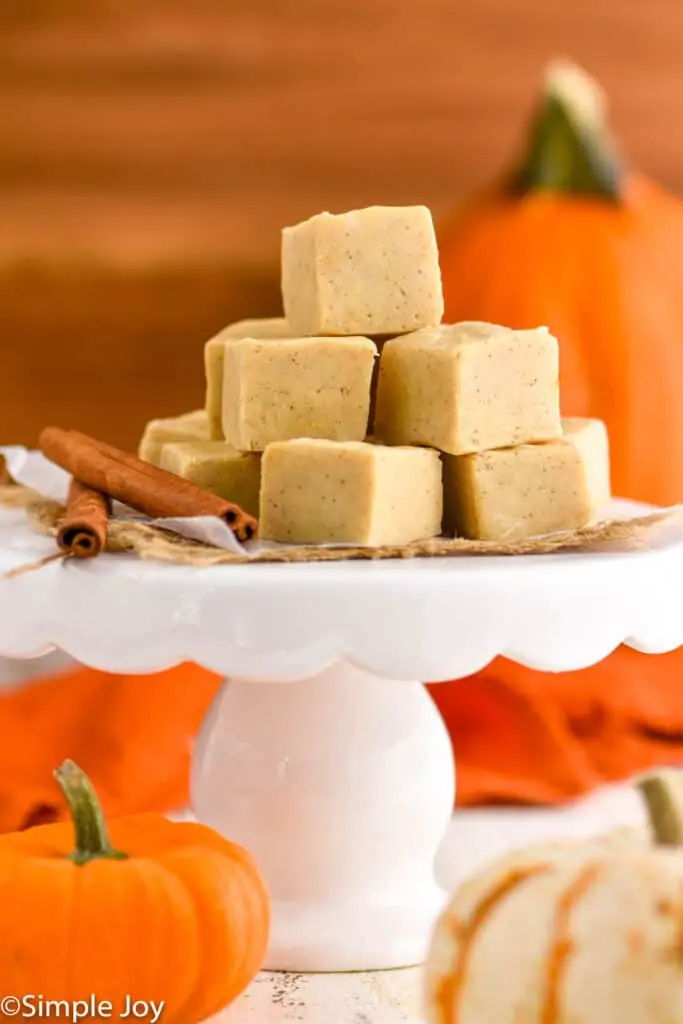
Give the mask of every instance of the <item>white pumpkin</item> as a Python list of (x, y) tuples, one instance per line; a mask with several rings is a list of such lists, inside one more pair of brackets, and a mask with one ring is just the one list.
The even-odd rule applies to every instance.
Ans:
[(460, 887), (437, 924), (426, 968), (426, 1017), (428, 1024), (683, 1024), (683, 850), (675, 849), (682, 839), (683, 772), (669, 770), (638, 783), (649, 807), (655, 843), (645, 829), (588, 840), (572, 840), (536, 845), (506, 856)]

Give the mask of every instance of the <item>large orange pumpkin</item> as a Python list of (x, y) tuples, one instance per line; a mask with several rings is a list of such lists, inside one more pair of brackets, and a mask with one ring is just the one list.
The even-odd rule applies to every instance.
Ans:
[(605, 126), (602, 95), (594, 82), (576, 68), (554, 65), (549, 69), (525, 156), (513, 171), (463, 207), (439, 234), (447, 321), (484, 320), (519, 328), (547, 325), (559, 340), (562, 414), (604, 418), (611, 439), (614, 494), (664, 505), (683, 501), (683, 203), (623, 165)]
[[(576, 68), (553, 65), (549, 70), (524, 157), (515, 169), (464, 206), (439, 232), (447, 321), (484, 320), (520, 328), (547, 325), (559, 339), (563, 414), (604, 418), (610, 433), (613, 490), (616, 495), (662, 504), (683, 502), (683, 203), (624, 166), (605, 127), (603, 97), (595, 83)], [(492, 801), (559, 802), (664, 762), (683, 763), (683, 705), (679, 699), (683, 649), (654, 659), (623, 647), (603, 663), (584, 671), (556, 677), (498, 659), (483, 672), (466, 681), (429, 688), (448, 726), (459, 760), (459, 801), (465, 805)]]
[[(97, 798), (86, 776), (70, 761), (55, 773), (74, 822), (45, 825), (0, 837), (0, 899), (4, 908), (0, 937), (3, 995), (32, 1001), (1, 1016), (44, 1016), (48, 1000), (68, 1000), (74, 1021), (78, 1001), (81, 1020), (121, 1018), (132, 1000), (154, 1005), (143, 1019), (168, 1024), (199, 1024), (220, 1011), (244, 989), (259, 969), (265, 954), (269, 929), (269, 902), (263, 881), (249, 854), (204, 826), (191, 822), (174, 823), (154, 813), (114, 821), (108, 831)], [(110, 1006), (91, 1007), (89, 1001), (93, 995)]]

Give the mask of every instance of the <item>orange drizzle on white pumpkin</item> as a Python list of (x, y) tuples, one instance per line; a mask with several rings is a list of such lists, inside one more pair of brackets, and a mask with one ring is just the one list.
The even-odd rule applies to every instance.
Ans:
[(599, 862), (590, 865), (575, 878), (559, 898), (554, 924), (554, 933), (548, 961), (546, 994), (540, 1018), (541, 1024), (556, 1024), (559, 1019), (560, 989), (568, 961), (574, 951), (574, 944), (571, 938), (571, 917), (574, 910), (583, 897), (592, 886), (602, 871), (603, 864)]
[(674, 918), (675, 926), (675, 938), (672, 951), (674, 959), (680, 968), (683, 964), (683, 909), (680, 905), (675, 907), (671, 904), (665, 908), (661, 902), (658, 908), (660, 913), (669, 915)]
[(466, 921), (462, 922), (454, 916), (449, 922), (453, 941), (456, 948), (456, 958), (451, 969), (435, 986), (434, 998), (439, 1018), (440, 1024), (457, 1024), (459, 1017), (459, 1003), (467, 972), (471, 953), (475, 939), (491, 914), (505, 898), (526, 881), (549, 870), (549, 863), (517, 868), (508, 872), (497, 884), (490, 888), (480, 902), (474, 907)]

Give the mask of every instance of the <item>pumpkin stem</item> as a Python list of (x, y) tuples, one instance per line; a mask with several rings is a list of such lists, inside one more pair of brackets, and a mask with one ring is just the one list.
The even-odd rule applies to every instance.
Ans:
[(111, 845), (103, 812), (100, 803), (93, 787), (86, 774), (71, 760), (67, 760), (53, 773), (68, 806), (74, 828), (75, 842), (75, 850), (69, 857), (77, 864), (81, 865), (95, 859), (125, 859), (127, 855), (114, 849)]
[(564, 62), (552, 62), (547, 69), (541, 102), (532, 125), (527, 152), (513, 179), (513, 188), (518, 192), (551, 191), (597, 197), (618, 202), (621, 196), (622, 171), (615, 147), (605, 125), (605, 104), (602, 92), (596, 82), (579, 68)]
[(663, 846), (683, 846), (683, 770), (674, 768), (659, 771), (639, 778), (635, 783), (646, 803), (651, 827), (656, 843)]

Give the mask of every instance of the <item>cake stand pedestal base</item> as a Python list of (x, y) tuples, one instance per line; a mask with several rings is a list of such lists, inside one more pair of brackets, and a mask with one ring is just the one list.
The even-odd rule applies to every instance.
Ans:
[(446, 898), (434, 879), (434, 862), (451, 817), (454, 797), (454, 770), (450, 740), (436, 708), (422, 684), (383, 679), (342, 662), (306, 680), (289, 683), (234, 679), (227, 681), (210, 712), (196, 743), (192, 782), (193, 807), (198, 819), (251, 850), (263, 871), (273, 898), (272, 940), (265, 968), (298, 972), (372, 970), (409, 966), (423, 962), (436, 917)]

